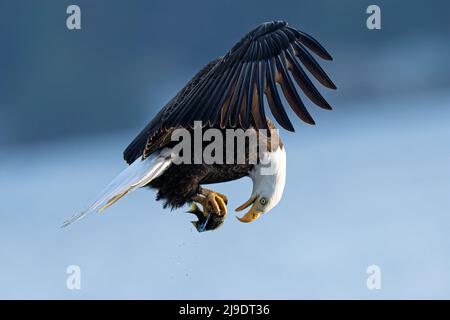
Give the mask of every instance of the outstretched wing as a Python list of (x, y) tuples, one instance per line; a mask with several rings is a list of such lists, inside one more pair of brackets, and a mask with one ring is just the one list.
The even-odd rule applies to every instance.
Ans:
[(305, 106), (295, 86), (294, 81), (312, 102), (325, 109), (332, 109), (314, 85), (306, 73), (304, 67), (324, 86), (331, 89), (336, 89), (336, 87), (309, 51), (326, 60), (332, 60), (330, 54), (313, 38), (307, 34), (288, 26), (284, 21), (265, 23), (254, 29), (238, 42), (226, 55), (211, 62), (206, 66), (172, 99), (130, 145), (125, 152), (125, 159), (129, 162), (144, 151), (145, 147), (156, 133), (172, 128), (192, 126), (194, 121), (202, 121), (203, 125), (219, 127), (268, 129), (264, 105), (264, 94), (275, 119), (282, 127), (290, 131), (294, 130), (281, 101), (277, 86), (279, 85), (288, 103), (298, 117), (308, 124), (315, 124)]

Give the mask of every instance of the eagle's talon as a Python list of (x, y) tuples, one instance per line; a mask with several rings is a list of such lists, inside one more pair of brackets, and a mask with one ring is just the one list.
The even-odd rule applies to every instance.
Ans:
[[(219, 227), (224, 223), (227, 211), (226, 204), (226, 200), (222, 199), (223, 195), (217, 193), (206, 189), (202, 189), (201, 195), (197, 195), (192, 198), (193, 203), (194, 202), (188, 212), (196, 215), (199, 221), (193, 221), (192, 223), (196, 228), (200, 232), (217, 229)], [(195, 203), (199, 204), (203, 207), (202, 211)]]
[(214, 199), (208, 199), (207, 204), (208, 205), (204, 208), (205, 212), (204, 212), (206, 217), (209, 213), (218, 214), (220, 213), (220, 209), (218, 204), (216, 200)]
[(224, 199), (218, 194), (213, 194), (213, 205), (215, 209), (218, 209), (215, 213), (222, 216), (226, 215), (227, 211), (226, 203)]
[[(225, 205), (225, 207), (228, 203), (228, 198), (223, 194), (215, 192), (221, 199), (224, 203)], [(225, 208), (226, 210), (226, 207)]]
[(225, 216), (227, 213), (227, 208), (226, 206), (228, 202), (228, 198), (224, 195), (207, 189), (201, 188), (199, 193), (203, 196), (199, 196), (194, 197), (193, 201), (200, 203), (203, 207), (203, 211), (205, 218), (211, 213), (222, 216)]

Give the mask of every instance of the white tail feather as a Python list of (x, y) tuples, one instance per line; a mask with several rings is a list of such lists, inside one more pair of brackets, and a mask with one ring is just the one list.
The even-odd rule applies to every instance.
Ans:
[(83, 211), (76, 214), (64, 222), (62, 227), (65, 227), (81, 219), (88, 214), (93, 212), (100, 211), (107, 208), (128, 193), (146, 185), (154, 179), (161, 175), (169, 166), (171, 163), (171, 149), (165, 149), (160, 152), (153, 154), (149, 157), (143, 160), (139, 158), (130, 165), (117, 176), (112, 181), (99, 195), (90, 207)]

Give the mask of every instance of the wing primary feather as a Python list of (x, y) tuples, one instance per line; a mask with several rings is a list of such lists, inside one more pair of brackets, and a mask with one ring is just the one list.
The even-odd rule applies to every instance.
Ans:
[(249, 73), (249, 80), (248, 85), (244, 87), (244, 90), (246, 90), (246, 99), (245, 106), (246, 110), (244, 114), (244, 117), (240, 117), (240, 122), (241, 126), (245, 129), (248, 129), (250, 126), (250, 120), (252, 116), (252, 111), (251, 113), (252, 108), (253, 98), (253, 89), (255, 86), (255, 73), (256, 69), (255, 67), (255, 63), (251, 63), (251, 67)]
[(287, 29), (293, 33), (297, 39), (298, 38), (301, 36), (300, 32), (296, 29), (290, 26), (286, 26), (286, 30)]
[[(189, 104), (193, 110), (189, 110), (189, 108), (186, 108), (187, 113), (186, 111), (183, 121), (185, 125), (193, 125), (193, 121), (203, 119), (201, 115), (208, 111), (208, 106), (205, 102), (211, 97), (212, 92), (217, 84), (218, 77), (218, 75), (215, 79), (213, 73), (203, 81), (203, 84), (194, 95), (193, 100)], [(204, 126), (208, 123), (203, 123)]]
[[(221, 89), (223, 93), (223, 84), (236, 67), (236, 64), (233, 68), (229, 68), (218, 76), (217, 75), (216, 79), (210, 80), (212, 83), (205, 87), (204, 91), (206, 91), (202, 95), (202, 99), (198, 100), (197, 109), (201, 110), (197, 113), (195, 120), (208, 119), (208, 125), (213, 126), (215, 121), (212, 121), (210, 116), (215, 109), (211, 102), (216, 99), (219, 95)], [(206, 123), (202, 124), (206, 126)]]
[(232, 76), (231, 81), (227, 84), (227, 88), (224, 94), (217, 105), (217, 107), (220, 111), (216, 116), (220, 117), (220, 125), (223, 129), (227, 124), (229, 116), (229, 110), (231, 107), (231, 99), (234, 91), (237, 85), (238, 80), (243, 68), (243, 64), (239, 63), (238, 67), (237, 67)]
[(297, 38), (296, 34), (290, 29), (292, 28), (284, 28), (283, 30), (286, 35), (288, 36), (289, 40), (290, 43), (296, 40)]
[(286, 99), (293, 110), (297, 115), (301, 119), (305, 122), (309, 124), (314, 125), (315, 123), (298, 95), (297, 91), (295, 89), (288, 73), (286, 69), (284, 64), (281, 59), (280, 56), (285, 60), (283, 53), (275, 58), (276, 62), (277, 69), (281, 76), (280, 79), (280, 84), (282, 88), (283, 92), (286, 97)]
[(186, 126), (193, 125), (191, 120), (195, 119), (196, 113), (191, 110), (197, 106), (196, 102), (202, 97), (201, 93), (203, 89), (207, 86), (211, 85), (212, 81), (210, 81), (213, 76), (216, 69), (217, 65), (211, 69), (203, 79), (203, 80), (198, 83), (195, 88), (193, 88), (191, 92), (181, 101), (177, 109), (180, 110), (174, 117), (175, 119), (172, 118), (172, 123), (169, 124), (173, 125), (180, 124)]
[(261, 59), (267, 61), (268, 57), (269, 59), (271, 55), (269, 46), (268, 45), (267, 41), (264, 37), (262, 40), (261, 38), (261, 47), (262, 55)]
[(246, 87), (248, 79), (248, 69), (251, 64), (251, 60), (254, 54), (255, 43), (253, 42), (247, 48), (245, 54), (242, 55), (242, 59), (246, 62), (239, 77), (239, 81), (233, 94), (227, 114), (228, 122), (231, 127), (236, 127), (238, 123), (239, 115), (243, 97), (243, 93)]
[(257, 100), (253, 100), (252, 113), (254, 119), (256, 124), (257, 129), (268, 129), (268, 126), (265, 113), (264, 106), (264, 97), (263, 99), (264, 92), (265, 70), (265, 61), (260, 60), (258, 63), (257, 70), (257, 75), (256, 98), (255, 96), (252, 98)]
[(241, 101), (241, 93), (244, 89), (248, 76), (248, 70), (250, 63), (244, 63), (244, 65), (239, 76), (239, 78), (235, 88), (227, 111), (227, 115), (228, 123), (231, 127), (235, 127), (237, 124), (237, 120), (240, 108), (239, 101)]
[(255, 60), (258, 61), (260, 61), (263, 57), (263, 52), (262, 45), (261, 41), (256, 41), (256, 47), (257, 53), (256, 51), (256, 56)]
[[(258, 82), (258, 69), (259, 67), (258, 62), (262, 57), (262, 49), (260, 41), (256, 41), (252, 47), (252, 61), (250, 73), (250, 78), (246, 93), (246, 99), (245, 106), (241, 106), (240, 120), (241, 126), (247, 129), (252, 125), (256, 126), (256, 128), (267, 127), (265, 117), (264, 115), (263, 120), (260, 119), (261, 115), (258, 110), (258, 94), (257, 90)], [(245, 107), (245, 112), (243, 118), (242, 115), (243, 115), (242, 111)], [(250, 121), (253, 119), (253, 122)]]
[(272, 50), (272, 57), (279, 55), (281, 53), (282, 49), (281, 49), (279, 44), (275, 37), (267, 37), (267, 42), (270, 48), (274, 48)]
[(279, 96), (274, 78), (275, 71), (275, 67), (271, 60), (267, 61), (266, 82), (267, 80), (266, 93), (268, 103), (272, 113), (277, 121), (282, 127), (289, 131), (294, 132), (295, 130), (287, 115)]
[[(241, 118), (244, 119), (249, 116), (246, 114), (247, 108), (246, 109), (247, 101), (247, 88), (249, 85), (251, 69), (251, 63), (248, 63), (246, 73), (244, 81), (239, 89), (239, 97), (237, 101), (235, 112), (233, 116), (233, 126), (238, 124), (238, 120), (239, 122)], [(242, 119), (241, 124), (243, 122)]]
[(289, 37), (285, 34), (284, 30), (280, 29), (274, 33), (274, 36), (278, 37), (279, 43), (285, 48), (289, 46), (290, 42)]
[(242, 60), (247, 62), (251, 62), (254, 56), (255, 52), (255, 48), (256, 42), (252, 42), (248, 47), (244, 55), (243, 53)]
[(297, 30), (298, 34), (298, 38), (301, 43), (320, 57), (325, 60), (329, 60), (329, 61), (333, 60), (332, 56), (328, 53), (324, 47), (314, 38), (308, 34), (304, 32), (300, 31)]
[(220, 75), (216, 80), (213, 86), (209, 88), (208, 93), (209, 94), (205, 94), (203, 98), (197, 103), (197, 107), (199, 110), (195, 116), (194, 120), (198, 120), (207, 119), (201, 124), (204, 126), (213, 126), (214, 124), (210, 116), (212, 113), (212, 108), (211, 101), (215, 98), (217, 94), (217, 90), (219, 89), (226, 78), (230, 70), (224, 74)]
[(222, 129), (229, 124), (230, 117), (233, 113), (233, 108), (232, 101), (236, 91), (239, 91), (239, 87), (242, 82), (242, 78), (244, 74), (246, 65), (245, 63), (239, 62), (239, 67), (234, 70), (232, 77), (232, 85), (228, 86), (227, 90), (227, 99), (224, 101), (222, 101), (223, 97), (216, 106), (218, 112), (215, 117), (220, 119), (220, 125)]
[(318, 81), (323, 85), (328, 88), (332, 89), (336, 89), (335, 85), (325, 72), (314, 58), (302, 45), (297, 42), (293, 44), (294, 50), (296, 55), (305, 66)]
[(295, 80), (304, 93), (307, 95), (310, 100), (314, 102), (318, 106), (328, 110), (332, 109), (328, 103), (323, 97), (317, 89), (303, 70), (296, 59), (292, 54), (290, 50), (286, 50), (286, 55), (288, 63), (288, 68), (291, 72)]
[[(213, 92), (206, 103), (207, 109), (206, 107), (207, 112), (206, 114), (208, 119), (212, 119), (211, 125), (215, 126), (218, 122), (220, 120), (221, 110), (224, 101), (228, 95), (229, 90), (235, 77), (236, 72), (240, 67), (240, 62), (232, 67), (227, 69), (225, 73), (220, 77), (220, 81), (215, 87)], [(221, 105), (218, 101), (222, 101)]]

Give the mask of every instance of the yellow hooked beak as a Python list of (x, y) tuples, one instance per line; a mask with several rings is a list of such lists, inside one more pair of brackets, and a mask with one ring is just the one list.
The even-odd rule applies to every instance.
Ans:
[(263, 212), (257, 209), (256, 201), (258, 197), (257, 196), (253, 196), (242, 205), (235, 209), (235, 211), (241, 211), (252, 205), (252, 206), (248, 212), (242, 217), (237, 217), (238, 220), (242, 222), (247, 223), (251, 222), (257, 219)]

